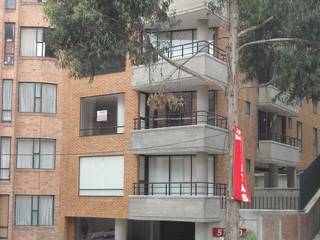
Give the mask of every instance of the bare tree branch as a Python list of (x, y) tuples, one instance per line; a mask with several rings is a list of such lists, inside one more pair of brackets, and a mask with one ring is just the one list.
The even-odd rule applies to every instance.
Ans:
[(262, 23), (258, 25), (254, 26), (251, 27), (241, 31), (238, 35), (238, 37), (241, 37), (251, 31), (254, 31), (264, 27), (267, 23), (273, 20), (275, 18), (272, 16), (270, 17)]
[[(179, 69), (193, 76), (205, 81), (205, 82), (210, 84), (210, 85), (214, 82), (211, 79), (203, 75), (198, 73), (199, 72), (194, 71), (187, 67), (174, 61), (171, 59), (165, 56), (161, 53), (159, 53), (159, 56), (163, 58), (165, 60), (170, 64)], [(216, 82), (215, 83), (222, 89), (226, 88), (223, 85)]]
[(255, 88), (259, 88), (266, 87), (272, 84), (273, 83), (273, 79), (265, 83), (253, 85), (245, 85), (245, 84), (241, 87), (240, 88), (240, 89)]
[(273, 39), (267, 39), (259, 40), (247, 43), (244, 44), (239, 47), (239, 51), (240, 51), (245, 47), (254, 45), (270, 43), (281, 42), (297, 42), (306, 44), (311, 45), (316, 47), (320, 47), (320, 42), (316, 41), (314, 41), (298, 38), (275, 38)]

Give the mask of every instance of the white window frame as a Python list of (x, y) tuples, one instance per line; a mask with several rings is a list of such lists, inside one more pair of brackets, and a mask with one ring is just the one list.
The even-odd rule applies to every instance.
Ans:
[(98, 156), (80, 157), (79, 166), (79, 196), (104, 196), (108, 197), (117, 196), (124, 196), (124, 155), (119, 155), (117, 156)]

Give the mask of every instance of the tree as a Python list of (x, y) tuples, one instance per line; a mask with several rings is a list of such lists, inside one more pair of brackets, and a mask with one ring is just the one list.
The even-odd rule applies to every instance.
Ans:
[(168, 22), (168, 18), (167, 11), (171, 0), (167, 0), (159, 2), (159, 0), (90, 0), (49, 0), (45, 8), (45, 12), (53, 28), (48, 37), (49, 44), (55, 51), (56, 56), (58, 56), (60, 68), (67, 69), (72, 77), (93, 77), (96, 75), (113, 71), (121, 70), (125, 64), (125, 57), (127, 53), (137, 58), (143, 57), (138, 54), (142, 46), (139, 35), (146, 25), (155, 28), (159, 28), (158, 24)]
[[(296, 99), (318, 99), (320, 95), (320, 27), (320, 6), (317, 0), (240, 0), (228, 0), (230, 17), (226, 25), (229, 31), (228, 61), (229, 76), (227, 89), (228, 103), (229, 139), (232, 139), (234, 126), (238, 125), (238, 97), (240, 89), (245, 86), (240, 78), (240, 71), (246, 73), (246, 80), (250, 81), (254, 80), (260, 84), (266, 85), (271, 84), (276, 85), (282, 92), (287, 91), (290, 95), (289, 101)], [(169, 19), (166, 13), (171, 1), (149, 0), (109, 0), (107, 6), (104, 0), (49, 0), (46, 8), (46, 12), (54, 29), (50, 38), (59, 55), (61, 66), (70, 70), (73, 76), (92, 76), (110, 67), (108, 57), (123, 56), (128, 52), (133, 59), (148, 60), (138, 50), (145, 45), (138, 36), (146, 24), (157, 28)], [(227, 206), (226, 239), (238, 239), (239, 203), (231, 200), (232, 186), (233, 152), (233, 145), (230, 141), (228, 197)], [(162, 54), (161, 50), (153, 49), (161, 57), (179, 69), (199, 78), (206, 80), (206, 77), (172, 61)], [(222, 5), (225, 0), (218, 0)], [(213, 6), (212, 11), (217, 10)]]

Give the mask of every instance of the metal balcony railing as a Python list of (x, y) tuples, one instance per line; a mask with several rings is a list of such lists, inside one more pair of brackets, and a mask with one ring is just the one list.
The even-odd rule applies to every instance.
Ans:
[(300, 147), (298, 146), (301, 145), (301, 140), (296, 141), (298, 140), (296, 138), (284, 135), (277, 133), (269, 132), (271, 133), (260, 133), (259, 136), (259, 140), (269, 140), (281, 143), (292, 146), (296, 147)]
[(227, 129), (227, 123), (228, 125), (227, 118), (222, 116), (211, 112), (201, 111), (194, 112), (174, 113), (149, 117), (141, 117), (134, 119), (134, 129), (137, 130), (145, 129), (160, 128), (179, 126), (195, 125), (199, 123), (202, 123), (221, 128)]
[[(216, 46), (217, 45), (213, 42), (205, 41), (198, 41), (196, 42), (188, 43), (174, 46), (164, 47), (160, 49), (160, 52), (165, 56), (171, 59), (177, 59), (186, 57), (190, 57), (195, 54), (203, 52), (215, 57), (222, 61), (226, 62), (226, 52), (220, 48)], [(153, 48), (152, 50), (146, 50), (144, 53), (145, 58), (149, 58), (155, 53)], [(154, 62), (158, 62), (161, 58), (162, 57), (153, 57)], [(137, 64), (141, 64), (139, 63), (137, 62)]]
[(172, 196), (170, 195), (181, 196), (195, 196), (199, 195), (212, 196), (225, 196), (226, 194), (227, 188), (226, 184), (207, 182), (140, 182), (138, 183), (134, 183), (134, 195), (147, 195), (151, 196), (158, 195)]

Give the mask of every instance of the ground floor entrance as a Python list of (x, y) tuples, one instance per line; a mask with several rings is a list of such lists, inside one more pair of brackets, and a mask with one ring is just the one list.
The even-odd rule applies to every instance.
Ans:
[(74, 218), (74, 237), (69, 237), (70, 239), (81, 240), (195, 240), (195, 223), (191, 222), (165, 221), (144, 221), (120, 219), (94, 218)]
[(191, 222), (181, 222), (159, 221), (136, 221), (130, 220), (128, 223), (128, 240), (195, 240), (195, 224)]

